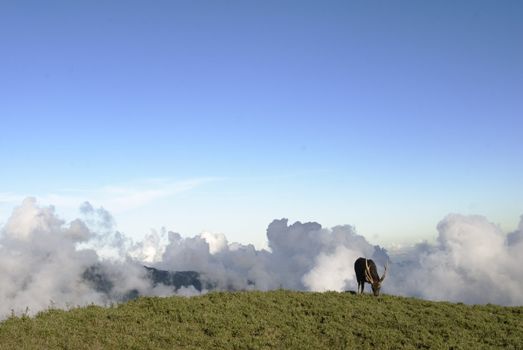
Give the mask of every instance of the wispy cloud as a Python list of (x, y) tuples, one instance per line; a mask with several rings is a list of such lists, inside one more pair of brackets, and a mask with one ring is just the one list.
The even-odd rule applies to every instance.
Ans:
[(7, 192), (0, 192), (0, 204), (10, 204), (20, 202), (27, 196), (25, 196), (13, 193)]
[(0, 204), (6, 204), (11, 205), (19, 203), (26, 197), (34, 197), (41, 203), (53, 204), (61, 208), (78, 208), (81, 203), (88, 201), (94, 205), (98, 206), (102, 206), (117, 214), (142, 207), (150, 204), (156, 201), (174, 196), (181, 193), (189, 191), (214, 181), (218, 181), (218, 178), (204, 177), (206, 178), (196, 178), (181, 180), (176, 180), (163, 178), (159, 179), (148, 179), (116, 184), (112, 184), (95, 188), (75, 188), (61, 189), (51, 192), (43, 194), (0, 192)]

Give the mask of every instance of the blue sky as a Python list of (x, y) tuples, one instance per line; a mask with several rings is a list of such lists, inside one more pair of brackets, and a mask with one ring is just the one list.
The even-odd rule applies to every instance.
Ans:
[(372, 242), (386, 244), (434, 238), (436, 223), (450, 212), (484, 215), (507, 230), (514, 229), (523, 211), (523, 96), (523, 2), (512, 1), (263, 1), (4, 1), (0, 3), (0, 223), (6, 220), (12, 208), (26, 195), (36, 196), (42, 204), (54, 204), (64, 217), (73, 218), (83, 200), (111, 210), (121, 231), (138, 239), (151, 228), (165, 227), (189, 236), (207, 230), (225, 233), (230, 240), (263, 245), (266, 226), (275, 218), (319, 222), (326, 226), (349, 223)]

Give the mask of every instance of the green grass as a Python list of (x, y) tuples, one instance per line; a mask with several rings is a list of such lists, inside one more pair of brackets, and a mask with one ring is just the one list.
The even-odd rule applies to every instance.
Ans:
[(39, 313), (36, 317), (12, 317), (0, 323), (0, 349), (58, 348), (67, 349), (202, 349), (289, 349), (395, 349), (399, 348), (412, 349), (428, 348), (443, 349), (519, 349), (523, 348), (523, 307), (471, 306), (390, 296), (373, 297), (369, 295), (355, 295), (348, 293), (313, 293), (280, 290), (269, 292), (229, 292), (211, 293), (200, 297), (140, 298), (127, 303), (107, 308), (92, 306), (64, 311), (54, 309)]

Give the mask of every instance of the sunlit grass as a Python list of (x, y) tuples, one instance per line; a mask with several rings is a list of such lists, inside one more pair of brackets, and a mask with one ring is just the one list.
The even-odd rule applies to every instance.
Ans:
[(107, 308), (92, 306), (64, 311), (54, 309), (39, 313), (36, 317), (12, 317), (0, 324), (0, 349), (14, 348), (129, 349), (183, 348), (262, 349), (276, 348), (313, 349), (457, 348), (470, 349), (489, 348), (520, 349), (523, 343), (523, 307), (477, 306), (436, 302), (389, 296), (354, 295), (349, 293), (311, 293), (280, 290), (269, 292), (229, 292), (211, 293), (200, 297), (140, 298), (127, 303)]

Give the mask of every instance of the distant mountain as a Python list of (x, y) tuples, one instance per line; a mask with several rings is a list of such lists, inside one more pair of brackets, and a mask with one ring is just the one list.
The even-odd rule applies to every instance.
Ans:
[[(161, 284), (173, 288), (173, 293), (177, 290), (183, 287), (187, 288), (192, 287), (198, 291), (202, 291), (203, 283), (198, 272), (194, 271), (170, 271), (162, 270), (147, 266), (143, 266), (145, 271), (145, 275), (150, 281), (153, 287)], [(115, 296), (114, 289), (116, 281), (119, 278), (110, 273), (102, 264), (96, 264), (87, 268), (82, 275), (83, 280), (88, 283), (91, 287), (97, 291), (113, 298), (121, 299), (123, 301), (137, 298), (141, 295), (138, 290), (134, 289), (130, 290), (123, 295)], [(211, 284), (205, 283), (205, 287), (208, 289), (212, 288)]]
[(144, 266), (150, 279), (153, 283), (153, 287), (159, 284), (163, 284), (167, 286), (172, 286), (176, 289), (183, 287), (188, 287), (193, 286), (196, 290), (201, 291), (202, 289), (202, 283), (200, 279), (200, 274), (195, 271), (178, 271), (170, 272), (172, 271), (161, 270), (151, 267)]

